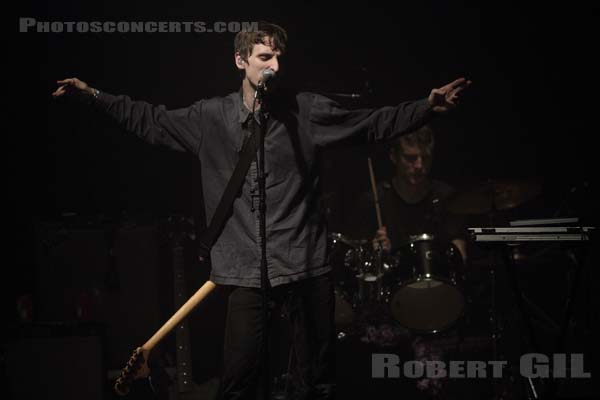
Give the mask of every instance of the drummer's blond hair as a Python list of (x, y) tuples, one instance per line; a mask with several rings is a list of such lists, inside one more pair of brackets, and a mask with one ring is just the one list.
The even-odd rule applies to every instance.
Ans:
[(429, 125), (425, 125), (420, 128), (408, 134), (403, 135), (394, 141), (393, 148), (396, 152), (400, 151), (402, 146), (417, 147), (423, 150), (431, 153), (433, 150), (435, 142), (434, 135), (433, 131)]

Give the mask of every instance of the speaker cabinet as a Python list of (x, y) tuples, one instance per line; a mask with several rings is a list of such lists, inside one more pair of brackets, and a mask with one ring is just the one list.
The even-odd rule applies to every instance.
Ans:
[(9, 342), (6, 351), (6, 373), (8, 380), (8, 391), (11, 399), (22, 400), (58, 399), (65, 400), (100, 400), (104, 399), (105, 383), (103, 365), (103, 350), (101, 337), (97, 335), (82, 336), (74, 332), (56, 332), (57, 325), (36, 326), (37, 333), (33, 335), (25, 334), (13, 342)]

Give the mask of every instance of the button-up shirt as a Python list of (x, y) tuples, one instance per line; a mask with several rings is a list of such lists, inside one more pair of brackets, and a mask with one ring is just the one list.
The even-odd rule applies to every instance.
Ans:
[[(367, 142), (389, 140), (415, 129), (426, 123), (432, 113), (427, 99), (402, 103), (397, 106), (374, 109), (347, 110), (331, 99), (314, 93), (282, 91), (269, 99), (269, 116), (266, 127), (265, 147), (266, 195), (266, 240), (268, 277), (272, 287), (323, 274), (329, 271), (326, 222), (319, 201), (321, 180), (320, 153), (324, 147), (362, 135)], [(141, 101), (133, 101), (130, 97), (100, 92), (95, 100), (96, 105), (105, 111), (126, 129), (149, 143), (165, 145), (174, 150), (191, 152), (200, 160), (206, 216), (210, 220), (237, 163), (244, 140), (248, 135), (249, 110), (244, 106), (240, 91), (227, 96), (200, 100), (185, 108), (170, 110)], [(232, 213), (211, 250), (211, 280), (218, 284), (252, 287), (260, 287), (260, 269), (261, 253), (258, 226), (256, 167), (254, 162), (247, 174), (239, 195), (234, 201)]]

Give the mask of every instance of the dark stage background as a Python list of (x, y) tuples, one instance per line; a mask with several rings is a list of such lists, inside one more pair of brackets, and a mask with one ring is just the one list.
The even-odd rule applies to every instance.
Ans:
[[(598, 102), (597, 22), (600, 8), (575, 1), (556, 5), (433, 1), (357, 4), (314, 1), (297, 4), (202, 2), (107, 1), (87, 4), (63, 0), (52, 2), (22, 1), (15, 6), (17, 11), (8, 22), (9, 40), (4, 43), (6, 170), (5, 229), (6, 244), (3, 284), (3, 310), (10, 327), (3, 345), (3, 376), (13, 394), (22, 392), (22, 358), (15, 354), (15, 339), (26, 349), (23, 354), (70, 366), (54, 373), (59, 381), (80, 358), (67, 344), (63, 357), (49, 352), (43, 340), (100, 339), (81, 344), (103, 362), (100, 372), (90, 372), (84, 365), (74, 369), (105, 389), (106, 383), (95, 378), (123, 365), (133, 347), (140, 345), (173, 312), (171, 262), (165, 226), (169, 216), (190, 216), (202, 230), (203, 210), (198, 159), (145, 144), (96, 111), (50, 97), (58, 79), (76, 76), (98, 89), (176, 108), (187, 106), (197, 99), (227, 94), (239, 88), (240, 80), (233, 61), (233, 33), (19, 33), (19, 18), (30, 17), (45, 21), (244, 21), (269, 20), (283, 25), (289, 33), (289, 50), (283, 59), (281, 79), (287, 84), (303, 89), (333, 93), (358, 93), (363, 96), (354, 100), (340, 99), (350, 107), (373, 107), (426, 97), (430, 90), (463, 75), (473, 81), (458, 110), (435, 121), (437, 146), (433, 175), (462, 189), (483, 184), (490, 179), (528, 181), (543, 188), (537, 198), (504, 214), (503, 219), (575, 216), (595, 226), (595, 168)], [(331, 229), (352, 236), (353, 200), (370, 189), (366, 156), (372, 156), (379, 180), (392, 174), (385, 147), (346, 146), (325, 151), (324, 191)], [(218, 292), (190, 318), (196, 382), (204, 384), (218, 373), (225, 295)], [(551, 314), (560, 315), (561, 298), (565, 292), (564, 274), (543, 272), (527, 279), (545, 284), (546, 290), (531, 295)], [(189, 242), (186, 263), (189, 295), (208, 277), (208, 266), (196, 262)], [(596, 275), (586, 278), (586, 301), (578, 307), (588, 321), (597, 321)], [(31, 309), (29, 323), (24, 327), (19, 309)], [(485, 214), (470, 221), (475, 226), (486, 222)], [(88, 316), (81, 316), (82, 303), (91, 304)]]

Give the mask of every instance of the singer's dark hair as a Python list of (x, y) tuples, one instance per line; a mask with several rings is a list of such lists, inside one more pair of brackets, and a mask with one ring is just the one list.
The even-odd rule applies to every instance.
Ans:
[[(287, 40), (287, 32), (281, 27), (275, 24), (262, 21), (258, 21), (258, 29), (250, 31), (241, 31), (237, 33), (234, 42), (234, 49), (246, 62), (249, 55), (250, 56), (255, 44), (262, 44), (267, 45), (272, 44), (274, 50), (278, 50), (283, 54), (285, 51)], [(268, 41), (272, 39), (272, 43)]]

